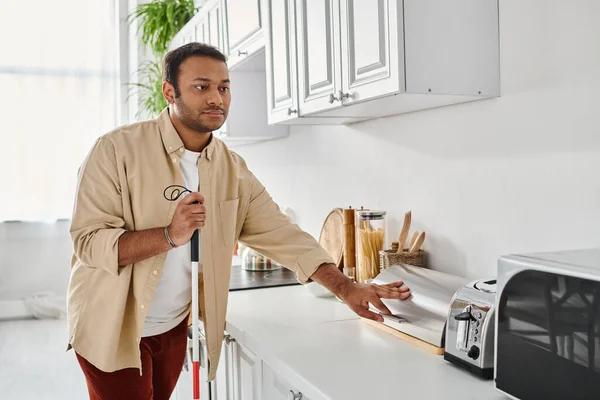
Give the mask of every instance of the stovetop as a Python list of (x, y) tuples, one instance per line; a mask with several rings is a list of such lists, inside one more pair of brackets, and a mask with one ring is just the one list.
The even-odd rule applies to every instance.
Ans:
[(241, 268), (241, 265), (232, 265), (231, 272), (231, 276), (229, 290), (233, 291), (253, 289), (296, 285), (300, 284), (296, 278), (295, 273), (285, 268), (269, 271), (248, 271)]

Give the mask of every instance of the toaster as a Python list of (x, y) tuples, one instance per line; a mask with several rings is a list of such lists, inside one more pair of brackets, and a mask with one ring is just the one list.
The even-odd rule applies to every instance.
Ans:
[(452, 363), (458, 364), (474, 374), (486, 379), (493, 379), (494, 365), (494, 350), (496, 279), (484, 279), (471, 282), (458, 289), (454, 295), (449, 310), (446, 325), (444, 351), (444, 359)]

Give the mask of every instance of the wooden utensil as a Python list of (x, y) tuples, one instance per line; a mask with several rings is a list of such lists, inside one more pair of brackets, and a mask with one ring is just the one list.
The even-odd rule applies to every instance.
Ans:
[(411, 222), (411, 211), (409, 211), (405, 214), (403, 226), (399, 239), (399, 244), (397, 252), (402, 253), (403, 252), (405, 243), (408, 236)]
[(418, 251), (422, 245), (425, 239), (425, 232), (421, 232), (418, 236), (415, 242), (411, 247), (409, 253), (413, 253)]
[(419, 232), (417, 231), (415, 231), (412, 238), (410, 243), (409, 248), (413, 248), (412, 247), (414, 244), (419, 234)]
[(356, 251), (355, 246), (356, 242), (355, 237), (355, 210), (351, 208), (343, 210), (344, 239), (343, 254), (343, 271), (346, 276), (355, 279), (356, 255)]
[(344, 240), (345, 236), (343, 210), (340, 208), (335, 208), (327, 215), (320, 233), (319, 242), (323, 248), (327, 251), (334, 261), (340, 271), (342, 268), (344, 249)]

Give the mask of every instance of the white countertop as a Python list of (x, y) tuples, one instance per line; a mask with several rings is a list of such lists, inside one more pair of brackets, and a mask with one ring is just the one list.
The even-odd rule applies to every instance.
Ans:
[(230, 293), (226, 329), (236, 340), (270, 365), (273, 370), (296, 386), (310, 399), (391, 399), (395, 398), (433, 400), (507, 400), (506, 396), (496, 392), (492, 380), (483, 380), (444, 360), (443, 356), (435, 355), (362, 322), (350, 309), (335, 298), (317, 298), (300, 286), (239, 291)]

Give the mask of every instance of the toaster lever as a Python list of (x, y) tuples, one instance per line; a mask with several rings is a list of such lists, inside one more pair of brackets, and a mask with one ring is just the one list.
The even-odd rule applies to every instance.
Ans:
[(475, 320), (475, 319), (470, 312), (471, 311), (465, 311), (461, 313), (456, 315), (454, 318), (459, 321), (468, 321)]
[(463, 309), (461, 313), (460, 313), (455, 316), (455, 320), (459, 321), (457, 329), (457, 340), (456, 345), (459, 350), (466, 352), (468, 351), (469, 334), (470, 322), (476, 319), (471, 315), (472, 307), (469, 305)]

